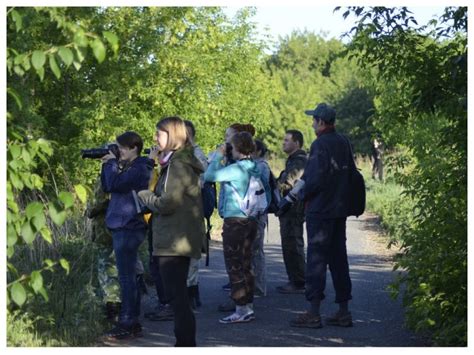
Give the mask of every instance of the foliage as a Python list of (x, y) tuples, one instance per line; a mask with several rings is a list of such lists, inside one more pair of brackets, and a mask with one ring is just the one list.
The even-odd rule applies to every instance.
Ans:
[[(11, 33), (21, 34), (33, 22), (40, 18), (37, 13), (49, 15), (48, 26), (54, 24), (73, 40), (62, 46), (29, 42), (22, 42), (15, 46), (9, 41), (7, 52), (8, 83), (9, 105), (8, 103), (7, 180), (7, 303), (9, 311), (25, 306), (33, 300), (35, 295), (41, 295), (45, 302), (49, 300), (45, 278), (49, 276), (45, 271), (53, 271), (58, 264), (69, 274), (69, 261), (58, 256), (42, 258), (36, 263), (18, 263), (16, 259), (26, 250), (34, 251), (39, 244), (55, 244), (54, 229), (62, 227), (71, 211), (85, 202), (87, 193), (81, 184), (74, 185), (74, 193), (58, 190), (54, 180), (50, 183), (45, 176), (40, 175), (41, 168), (48, 167), (53, 150), (50, 142), (42, 138), (34, 138), (37, 131), (29, 129), (28, 121), (23, 114), (23, 110), (28, 111), (31, 104), (24, 96), (25, 92), (36, 87), (34, 72), (42, 82), (45, 78), (46, 58), (49, 58), (49, 65), (52, 72), (58, 80), (61, 76), (61, 72), (73, 63), (78, 70), (83, 59), (80, 48), (90, 46), (99, 63), (105, 56), (105, 48), (99, 37), (86, 31), (80, 26), (71, 21), (67, 21), (62, 12), (57, 8), (18, 9), (10, 8), (8, 12), (8, 28)], [(103, 33), (115, 49), (116, 37), (111, 33)], [(60, 58), (63, 63), (60, 68), (56, 58)], [(75, 63), (73, 52), (79, 57)], [(48, 198), (47, 191), (53, 191)]]
[(376, 88), (374, 125), (381, 133), (384, 140), (404, 151), (402, 155), (392, 158), (390, 164), (395, 170), (396, 181), (402, 186), (405, 195), (417, 203), (410, 224), (400, 229), (402, 254), (396, 265), (406, 270), (396, 286), (407, 285), (404, 296), (409, 324), (418, 331), (432, 333), (436, 345), (466, 345), (467, 341), (467, 65), (467, 8), (446, 8), (445, 14), (438, 21), (433, 20), (434, 29), (424, 26), (416, 28), (416, 21), (406, 8), (352, 8), (346, 10), (356, 14), (360, 19), (352, 31), (354, 35), (351, 44), (352, 55), (358, 58), (361, 65), (376, 69), (378, 83)]

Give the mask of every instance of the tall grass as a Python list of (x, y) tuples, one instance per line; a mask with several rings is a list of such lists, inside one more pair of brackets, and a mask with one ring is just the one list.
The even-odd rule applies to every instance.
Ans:
[(403, 188), (395, 182), (390, 170), (386, 168), (386, 175), (383, 182), (372, 178), (372, 164), (369, 158), (358, 157), (357, 162), (357, 166), (361, 169), (365, 179), (366, 185), (366, 210), (379, 216), (381, 225), (389, 236), (391, 244), (401, 244), (403, 241), (403, 235), (408, 228), (413, 225), (414, 221), (413, 217), (416, 212), (416, 204), (414, 200), (403, 193)]
[(102, 309), (100, 298), (96, 296), (97, 284), (96, 270), (97, 266), (97, 251), (95, 245), (84, 237), (84, 226), (81, 218), (76, 217), (68, 220), (61, 229), (56, 229), (54, 235), (54, 242), (50, 245), (38, 239), (32, 248), (24, 247), (18, 249), (12, 261), (15, 265), (19, 265), (20, 272), (29, 272), (39, 267), (42, 260), (47, 258), (56, 259), (64, 256), (69, 262), (71, 268), (68, 276), (61, 269), (54, 272), (48, 272), (43, 275), (49, 298), (48, 302), (39, 296), (29, 300), (25, 306), (8, 314), (7, 341), (8, 346), (19, 346), (23, 347), (40, 346), (89, 346), (95, 343), (98, 337), (104, 330), (106, 324)]

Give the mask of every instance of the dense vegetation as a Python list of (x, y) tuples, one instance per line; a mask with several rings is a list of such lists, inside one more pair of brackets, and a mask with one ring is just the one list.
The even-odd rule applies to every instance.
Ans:
[(467, 8), (446, 8), (445, 14), (431, 27), (419, 27), (405, 8), (348, 8), (343, 16), (353, 12), (359, 19), (347, 44), (309, 32), (296, 32), (282, 39), (273, 55), (265, 55), (265, 44), (256, 38), (251, 20), (253, 9), (242, 9), (233, 20), (226, 17), (220, 8), (9, 8), (7, 14), (7, 140), (8, 165), (7, 170), (8, 342), (12, 345), (85, 345), (93, 343), (102, 323), (96, 321), (100, 305), (95, 296), (94, 245), (84, 239), (83, 205), (99, 170), (99, 162), (80, 159), (80, 149), (113, 141), (116, 135), (126, 130), (137, 130), (150, 146), (157, 120), (166, 115), (178, 114), (196, 123), (198, 143), (208, 152), (222, 140), (225, 127), (234, 122), (251, 122), (277, 158), (281, 156), (281, 140), (288, 127), (303, 130), (307, 146), (315, 138), (304, 110), (324, 100), (337, 106), (339, 129), (351, 137), (357, 154), (373, 159), (382, 157), (390, 172), (385, 182), (369, 183), (369, 194), (389, 192), (391, 197), (371, 207), (382, 215), (383, 222), (400, 250), (397, 267), (403, 270), (398, 281), (407, 287), (403, 294), (409, 323), (416, 330), (429, 334), (437, 345), (466, 345), (467, 337)]

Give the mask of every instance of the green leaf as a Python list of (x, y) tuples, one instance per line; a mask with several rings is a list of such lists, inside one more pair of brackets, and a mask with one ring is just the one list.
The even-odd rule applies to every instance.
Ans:
[(43, 68), (44, 65), (46, 61), (46, 57), (43, 51), (35, 50), (32, 55), (31, 61), (33, 66), (37, 71), (41, 68)]
[(49, 64), (52, 71), (58, 80), (61, 76), (61, 72), (57, 64), (54, 54), (50, 54), (49, 57)]
[(31, 156), (28, 150), (27, 149), (23, 149), (22, 152), (22, 158), (28, 167), (31, 163)]
[(79, 71), (81, 67), (81, 64), (78, 62), (74, 61), (73, 64), (77, 71)]
[(23, 239), (27, 244), (31, 244), (34, 241), (36, 233), (34, 231), (29, 221), (26, 221), (22, 226), (21, 231), (21, 235)]
[(82, 47), (86, 47), (88, 44), (88, 40), (86, 36), (85, 35), (84, 30), (80, 29), (76, 31), (74, 35), (74, 42), (77, 46)]
[(22, 28), (22, 16), (15, 10), (14, 9), (11, 13), (13, 21), (15, 22), (16, 30), (16, 32), (19, 32)]
[(13, 159), (16, 159), (20, 156), (21, 152), (21, 147), (18, 145), (9, 145), (9, 151), (11, 154)]
[(40, 272), (38, 271), (33, 271), (30, 276), (30, 285), (32, 289), (33, 289), (35, 293), (38, 293), (39, 291), (43, 286), (43, 278)]
[(14, 66), (14, 71), (17, 75), (22, 76), (23, 76), (25, 72), (24, 71), (19, 65), (15, 65), (17, 66)]
[(15, 188), (21, 191), (23, 189), (24, 185), (23, 183), (17, 174), (11, 171), (9, 171), (8, 175), (8, 179)]
[(94, 55), (100, 64), (101, 63), (102, 63), (105, 58), (106, 54), (106, 49), (104, 45), (100, 39), (96, 38), (93, 42), (90, 43), (90, 45), (93, 51)]
[(74, 187), (76, 194), (82, 203), (85, 204), (87, 200), (87, 192), (83, 185), (78, 184), (74, 186)]
[(36, 174), (32, 174), (30, 177), (30, 180), (34, 188), (38, 189), (42, 189), (43, 187), (43, 181), (40, 176)]
[(26, 292), (24, 288), (21, 284), (17, 282), (12, 285), (10, 289), (10, 292), (12, 300), (19, 306), (21, 306), (25, 303), (26, 299)]
[(26, 215), (28, 219), (30, 219), (39, 214), (42, 214), (43, 212), (43, 204), (38, 202), (31, 202), (33, 203), (29, 203), (25, 210)]
[(66, 212), (64, 211), (58, 211), (54, 205), (55, 204), (49, 203), (49, 214), (52, 220), (57, 226), (61, 226), (64, 222), (66, 218)]
[(53, 267), (56, 263), (51, 260), (52, 259), (45, 259), (44, 261), (43, 259), (44, 265), (45, 263), (48, 268), (49, 268)]
[(18, 236), (14, 227), (12, 224), (8, 224), (7, 229), (7, 245), (9, 246), (13, 246), (17, 243), (18, 239)]
[(52, 244), (52, 235), (50, 230), (46, 227), (45, 227), (40, 230), (40, 233), (44, 240), (45, 240), (50, 244)]
[(62, 257), (59, 261), (59, 262), (62, 267), (66, 272), (66, 274), (69, 274), (70, 268), (69, 264), (67, 260), (63, 258)]
[(73, 62), (74, 57), (73, 53), (69, 48), (65, 47), (60, 47), (58, 53), (61, 59), (68, 68)]
[(44, 214), (40, 214), (35, 216), (34, 216), (31, 221), (31, 222), (35, 228), (35, 231), (41, 231), (42, 229), (46, 224), (46, 219)]
[(74, 198), (72, 194), (68, 192), (62, 191), (59, 194), (59, 198), (63, 203), (65, 207), (66, 210), (74, 204)]
[(7, 93), (12, 97), (13, 97), (17, 105), (20, 110), (22, 109), (22, 101), (20, 97), (17, 92), (13, 89), (11, 88), (7, 88)]
[(38, 290), (39, 295), (40, 294), (41, 294), (45, 301), (48, 302), (49, 300), (48, 294), (47, 293), (44, 287), (43, 287)]
[(112, 49), (116, 55), (117, 52), (119, 47), (118, 42), (118, 37), (113, 33), (108, 31), (104, 31), (103, 34), (107, 41), (111, 44)]
[(44, 77), (44, 73), (45, 73), (44, 67), (42, 67), (36, 70), (36, 71), (41, 81), (43, 81)]

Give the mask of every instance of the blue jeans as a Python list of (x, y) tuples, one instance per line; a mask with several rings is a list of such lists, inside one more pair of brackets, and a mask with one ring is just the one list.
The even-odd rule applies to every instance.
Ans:
[(336, 295), (335, 303), (340, 303), (352, 299), (351, 292), (351, 284), (346, 247), (346, 218), (330, 219), (319, 219), (307, 217), (306, 221), (308, 241), (307, 254), (306, 283), (306, 297), (309, 302), (325, 299), (324, 289), (325, 291), (327, 266), (329, 267)]
[(119, 282), (121, 290), (121, 309), (119, 317), (119, 324), (126, 328), (130, 327), (138, 322), (140, 305), (139, 304), (140, 300), (136, 280), (136, 267), (138, 248), (145, 238), (145, 230), (130, 230), (122, 229), (112, 231), (113, 241), (113, 246), (116, 258)]

